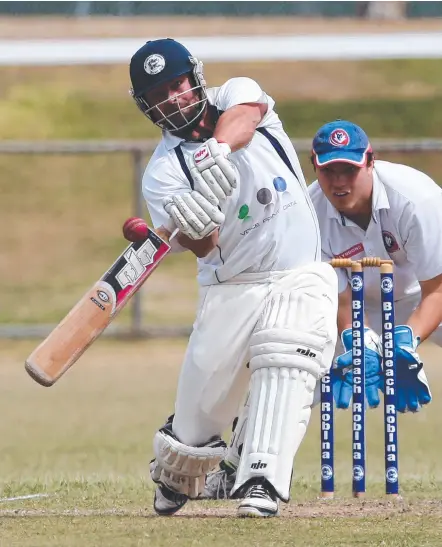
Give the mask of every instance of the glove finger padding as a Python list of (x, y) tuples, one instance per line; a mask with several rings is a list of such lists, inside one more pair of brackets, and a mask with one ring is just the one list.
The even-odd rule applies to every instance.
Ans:
[(399, 389), (397, 386), (396, 405), (396, 410), (401, 413), (405, 413), (407, 410), (407, 394), (406, 389)]
[[(234, 164), (227, 157), (231, 152), (230, 146), (226, 143), (220, 143), (215, 138), (211, 138), (195, 151), (190, 163), (190, 171), (196, 189), (202, 193), (211, 203), (217, 205), (233, 193), (233, 189), (237, 187), (237, 171)], [(218, 201), (218, 203), (213, 200), (214, 195)], [(200, 183), (202, 178), (205, 184)]]
[(192, 177), (194, 181), (194, 187), (195, 191), (199, 192), (211, 205), (218, 207), (220, 201), (204, 179), (197, 169), (193, 169), (191, 172)]
[(423, 368), (423, 363), (419, 355), (416, 350), (420, 342), (420, 338), (414, 336), (412, 328), (407, 325), (399, 325), (395, 327), (394, 335), (396, 359), (396, 376), (397, 408), (398, 412), (415, 412), (419, 411), (422, 405), (430, 403), (432, 399), (428, 381)]
[(227, 198), (226, 193), (221, 186), (217, 181), (212, 172), (213, 167), (210, 169), (208, 169), (202, 172), (201, 175), (203, 179), (206, 183), (209, 188), (216, 197), (220, 203)]
[(408, 411), (415, 412), (419, 411), (422, 406), (430, 403), (432, 398), (427, 379), (422, 367), (417, 375), (413, 368), (409, 369), (407, 363), (403, 361), (397, 361), (396, 375), (397, 407), (398, 412), (404, 413)]
[(219, 225), (223, 223), (225, 219), (225, 215), (217, 207), (213, 205), (203, 196), (197, 191), (192, 191), (191, 196), (195, 201), (208, 216), (210, 220)]
[(226, 196), (230, 196), (233, 192), (233, 190), (236, 186), (236, 180), (234, 180), (235, 187), (232, 185), (226, 177), (218, 165), (214, 165), (214, 166), (210, 168), (210, 172), (223, 191)]
[(365, 391), (367, 402), (370, 408), (377, 408), (380, 404), (380, 400), (379, 391), (382, 391), (381, 387), (378, 382), (370, 384), (366, 383)]
[(407, 404), (408, 409), (412, 412), (418, 412), (420, 409), (420, 405), (419, 403), (417, 394), (415, 390), (408, 389)]
[(163, 203), (164, 208), (168, 214), (169, 214), (178, 230), (186, 235), (192, 239), (198, 239), (198, 232), (192, 228), (177, 206), (174, 201), (171, 197), (165, 197)]
[(211, 220), (208, 217), (192, 198), (190, 194), (184, 194), (182, 195), (178, 195), (174, 197), (174, 201), (180, 212), (190, 226), (199, 234)]
[(219, 156), (216, 158), (216, 162), (220, 169), (232, 188), (237, 188), (237, 177), (234, 165), (230, 160), (223, 156)]
[(348, 409), (352, 398), (352, 387), (351, 383), (347, 382), (345, 377), (341, 373), (335, 369), (331, 369), (330, 376), (331, 374), (333, 397), (335, 401), (336, 407), (342, 409)]
[[(342, 345), (346, 351), (341, 355), (336, 358), (331, 373), (331, 378), (333, 386), (333, 392), (337, 408), (345, 409), (349, 408), (353, 394), (353, 380), (352, 337), (352, 333), (351, 329), (347, 329), (342, 332), (341, 337)], [(383, 373), (381, 363), (381, 357), (379, 347), (379, 338), (377, 334), (370, 329), (366, 328), (364, 332), (365, 366), (365, 391), (366, 403), (371, 408), (379, 407), (380, 401), (379, 391), (383, 391)]]
[(225, 217), (223, 213), (214, 206), (197, 191), (171, 196), (164, 198), (163, 205), (166, 211), (172, 218), (179, 231), (186, 235), (192, 239), (196, 240), (204, 238), (220, 226), (224, 221)]

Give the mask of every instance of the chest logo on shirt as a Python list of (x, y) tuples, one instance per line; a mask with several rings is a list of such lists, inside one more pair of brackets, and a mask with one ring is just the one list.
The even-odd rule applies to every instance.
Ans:
[[(241, 205), (238, 211), (238, 219), (244, 222), (247, 222), (249, 226), (247, 229), (239, 233), (243, 236), (279, 215), (281, 211), (285, 211), (295, 205), (297, 201), (289, 201), (290, 197), (290, 193), (287, 190), (287, 183), (285, 179), (281, 177), (277, 177), (273, 179), (273, 186), (277, 192), (284, 195), (286, 199), (282, 206), (275, 210), (274, 207), (276, 204), (272, 192), (269, 188), (264, 187), (258, 190), (256, 194), (256, 199), (258, 203), (264, 207), (264, 218), (251, 225), (253, 218), (250, 214), (250, 206), (246, 204)], [(263, 213), (259, 213), (260, 217)]]
[(278, 192), (285, 192), (287, 189), (287, 183), (284, 178), (280, 177), (276, 177), (273, 181), (273, 185)]
[(357, 243), (359, 244), (354, 245), (348, 249), (337, 255), (335, 255), (335, 258), (350, 258), (354, 256), (363, 252), (364, 252), (364, 248), (362, 243)]
[(386, 249), (388, 253), (392, 253), (398, 250), (399, 250), (399, 246), (395, 238), (391, 232), (386, 231), (382, 231), (382, 236), (385, 248)]
[[(265, 207), (270, 206), (273, 202), (273, 196), (271, 191), (269, 188), (263, 187), (257, 191), (256, 196), (257, 202)], [(249, 215), (250, 209), (249, 205), (244, 204), (239, 208), (238, 215), (239, 220), (248, 221), (252, 220), (252, 217)], [(283, 193), (286, 192), (287, 184), (284, 178), (280, 177), (276, 177), (273, 181), (273, 185), (277, 192)]]

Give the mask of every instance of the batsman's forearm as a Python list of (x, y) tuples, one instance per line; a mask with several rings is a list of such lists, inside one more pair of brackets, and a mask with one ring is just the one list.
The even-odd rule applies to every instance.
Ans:
[(193, 252), (198, 258), (202, 258), (208, 255), (216, 246), (218, 243), (219, 231), (218, 229), (213, 232), (204, 238), (199, 240), (194, 240), (179, 231), (176, 237), (179, 244), (183, 247)]
[(255, 104), (247, 104), (235, 106), (225, 111), (218, 120), (215, 131), (213, 136), (220, 142), (224, 142), (228, 144), (233, 152), (242, 148), (249, 144), (252, 139), (257, 126), (260, 122), (268, 106), (260, 103)]
[(428, 338), (436, 329), (442, 321), (442, 293), (435, 293), (424, 297), (418, 307), (413, 312), (406, 323), (413, 329), (414, 336), (420, 336), (421, 342)]

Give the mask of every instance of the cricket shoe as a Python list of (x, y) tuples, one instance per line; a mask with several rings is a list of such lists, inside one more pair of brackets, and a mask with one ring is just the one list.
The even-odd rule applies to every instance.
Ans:
[(162, 483), (160, 482), (161, 470), (156, 460), (154, 458), (150, 463), (150, 472), (152, 480), (157, 484), (157, 486), (154, 497), (154, 509), (157, 514), (163, 516), (171, 516), (184, 506), (188, 499), (186, 495), (175, 492)]
[(157, 514), (161, 516), (169, 516), (175, 513), (185, 505), (188, 499), (187, 496), (173, 491), (164, 485), (161, 485), (156, 488), (154, 499), (154, 509)]
[(273, 488), (269, 487), (267, 481), (263, 479), (256, 479), (247, 489), (243, 500), (239, 505), (237, 511), (237, 517), (253, 517), (257, 518), (264, 517), (271, 517), (278, 516), (279, 512), (279, 500), (274, 492)]
[(218, 470), (208, 474), (206, 480), (204, 490), (199, 499), (215, 499), (213, 500), (228, 499), (230, 496), (230, 492), (234, 485), (236, 478), (236, 467), (224, 460), (220, 462)]

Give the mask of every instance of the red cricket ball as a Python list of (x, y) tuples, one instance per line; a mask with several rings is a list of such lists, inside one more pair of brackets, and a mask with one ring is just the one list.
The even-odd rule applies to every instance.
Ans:
[(123, 229), (123, 234), (126, 240), (133, 242), (138, 242), (143, 240), (147, 238), (148, 232), (148, 228), (147, 224), (144, 219), (135, 217), (131, 217), (124, 222)]

